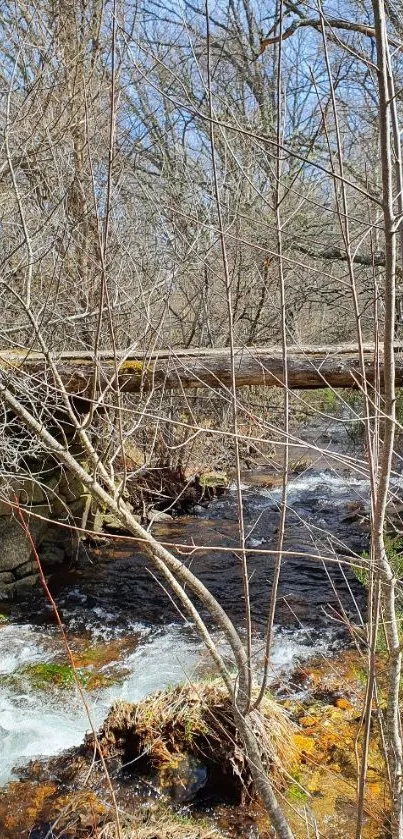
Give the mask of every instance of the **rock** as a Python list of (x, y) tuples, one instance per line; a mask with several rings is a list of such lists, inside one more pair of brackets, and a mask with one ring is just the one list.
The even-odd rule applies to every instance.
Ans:
[(367, 517), (358, 511), (351, 511), (344, 516), (340, 519), (341, 523), (350, 524), (357, 523), (355, 522), (362, 523)]
[(0, 826), (2, 836), (27, 836), (31, 838), (37, 836), (42, 838), (46, 834), (40, 833), (33, 829), (34, 822), (39, 821), (42, 809), (49, 797), (55, 793), (57, 789), (55, 782), (49, 780), (45, 783), (40, 785), (29, 781), (25, 782), (13, 781), (1, 789), (0, 796)]
[(102, 529), (110, 530), (114, 532), (127, 533), (128, 531), (126, 527), (119, 518), (112, 513), (103, 514), (102, 521)]
[[(83, 513), (84, 511), (83, 498), (68, 502), (68, 512), (75, 520), (78, 525), (81, 526)], [(58, 518), (62, 519), (63, 517), (60, 513)], [(64, 513), (66, 514), (67, 510), (64, 506)]]
[(13, 585), (13, 596), (15, 596), (24, 593), (28, 590), (35, 587), (39, 582), (37, 573), (29, 576), (16, 580)]
[(350, 512), (350, 513), (357, 512), (363, 513), (365, 510), (365, 504), (361, 501), (357, 501), (353, 500), (355, 501), (347, 501), (344, 506), (346, 507), (344, 508)]
[[(31, 470), (37, 477), (18, 475), (7, 480), (0, 480), (0, 593), (2, 598), (9, 599), (35, 584), (37, 579), (31, 556), (32, 552), (31, 545), (8, 501), (17, 498), (25, 515), (31, 536), (44, 564), (50, 567), (59, 564), (72, 555), (77, 542), (77, 537), (67, 530), (62, 530), (48, 520), (72, 521), (80, 523), (86, 498), (81, 482), (69, 478), (60, 467), (55, 467), (54, 461), (45, 460), (35, 463)], [(46, 535), (48, 543), (42, 547)]]
[(16, 499), (22, 503), (20, 504), (43, 503), (45, 497), (42, 488), (36, 481), (32, 479), (16, 476), (0, 482), (0, 516), (5, 516), (10, 514), (11, 510), (9, 502), (13, 503)]
[(259, 482), (261, 487), (264, 489), (271, 489), (282, 486), (283, 481), (283, 477), (280, 473), (276, 475), (272, 475), (268, 477), (263, 476), (261, 481)]
[(12, 509), (11, 502), (9, 502), (3, 498), (0, 498), (0, 517), (3, 517), (11, 515), (12, 511)]
[[(0, 518), (0, 542), (1, 546), (0, 561), (0, 573), (6, 571), (10, 571), (21, 566), (29, 561), (31, 556), (31, 546), (25, 534), (17, 520), (12, 517), (4, 516)], [(30, 532), (34, 540), (38, 543), (45, 532), (47, 526), (45, 522), (34, 520), (29, 521)]]
[(100, 509), (98, 508), (96, 511), (91, 527), (91, 528), (95, 533), (99, 533), (102, 531), (103, 527), (104, 515)]
[(144, 454), (138, 447), (135, 443), (130, 440), (125, 440), (123, 446), (126, 460), (129, 461), (127, 465), (133, 467), (137, 468), (143, 466), (145, 461)]
[(35, 565), (33, 561), (29, 560), (28, 562), (24, 563), (20, 566), (14, 570), (14, 576), (20, 579), (26, 576), (32, 576), (35, 570)]
[(18, 494), (20, 503), (29, 506), (38, 504), (42, 505), (48, 503), (48, 497), (46, 491), (46, 486), (44, 486), (38, 481), (28, 478), (20, 482)]
[(47, 568), (52, 568), (72, 559), (76, 557), (78, 546), (80, 539), (79, 535), (73, 530), (62, 528), (56, 523), (49, 525), (38, 547), (38, 552), (43, 566)]
[(313, 462), (312, 459), (306, 458), (301, 458), (291, 462), (289, 466), (289, 471), (297, 475), (302, 473), (311, 467)]
[(16, 476), (7, 480), (7, 482), (0, 482), (0, 493), (2, 497), (0, 504), (0, 515), (7, 515), (9, 511), (9, 506), (7, 499), (14, 501), (16, 497), (22, 506), (27, 507), (38, 505), (44, 505), (49, 509), (53, 504), (53, 500), (57, 495), (62, 496), (63, 494), (60, 490), (60, 477), (53, 472), (49, 473), (44, 466), (43, 474), (39, 472), (37, 477)]
[(197, 478), (199, 486), (203, 488), (215, 489), (220, 488), (227, 488), (229, 483), (227, 475), (223, 472), (219, 471), (212, 471), (208, 472), (202, 473)]
[(14, 581), (14, 576), (12, 572), (10, 571), (7, 571), (0, 573), (0, 584), (7, 584)]
[[(92, 529), (98, 534), (104, 530), (110, 530), (110, 531), (124, 534), (128, 534), (129, 532), (127, 528), (114, 513), (106, 512), (102, 512), (99, 508), (95, 515)], [(141, 522), (141, 517), (137, 515), (132, 515), (138, 524)]]
[(7, 571), (0, 574), (0, 599), (7, 599), (8, 595), (10, 594), (9, 590), (10, 586), (14, 583), (14, 576), (11, 571)]
[(66, 559), (66, 552), (65, 547), (46, 540), (46, 544), (42, 544), (39, 549), (40, 560), (42, 564), (51, 567), (62, 564)]
[(204, 513), (205, 512), (205, 508), (201, 505), (199, 504), (195, 504), (193, 507), (192, 511), (194, 515), (200, 515)]
[(252, 548), (256, 548), (260, 546), (265, 543), (266, 540), (263, 538), (251, 538), (249, 539), (248, 540), (248, 547)]
[(81, 483), (77, 478), (73, 478), (70, 474), (65, 474), (62, 470), (57, 477), (56, 475), (56, 483), (53, 477), (53, 480), (47, 484), (52, 487), (54, 496), (59, 496), (62, 501), (68, 506), (78, 499), (81, 499), (82, 506), (84, 508), (87, 492)]
[(171, 522), (173, 517), (169, 514), (161, 511), (151, 509), (147, 513), (147, 520), (151, 523), (156, 523)]
[(183, 803), (192, 801), (200, 790), (206, 785), (208, 777), (208, 771), (206, 766), (195, 756), (187, 753), (184, 753), (178, 756), (178, 760), (167, 767), (164, 768), (158, 773), (157, 782), (159, 789), (177, 803)]

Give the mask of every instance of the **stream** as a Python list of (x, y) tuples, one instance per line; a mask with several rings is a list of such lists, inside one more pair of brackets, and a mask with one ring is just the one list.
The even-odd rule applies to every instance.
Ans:
[[(128, 540), (117, 538), (94, 545), (83, 543), (75, 565), (49, 580), (80, 675), (86, 687), (93, 725), (99, 726), (114, 699), (121, 698), (134, 702), (163, 687), (210, 674), (212, 664), (190, 625), (184, 622), (176, 603), (167, 594), (145, 555)], [(368, 481), (352, 469), (339, 474), (321, 457), (290, 477), (284, 554), (275, 617), (275, 632), (270, 678), (279, 685), (298, 663), (315, 655), (326, 656), (346, 642), (346, 633), (337, 618), (342, 608), (353, 622), (359, 622), (359, 610), (365, 613), (365, 591), (349, 569), (349, 560), (365, 551), (368, 538)], [(75, 688), (64, 673), (65, 653), (50, 607), (41, 591), (37, 591), (24, 602), (0, 606), (5, 618), (0, 627), (0, 785), (19, 775), (17, 770), (33, 757), (51, 755), (81, 742), (90, 725)], [(182, 558), (218, 599), (242, 633), (243, 621), (243, 594), (239, 559), (235, 550), (238, 537), (236, 491), (233, 486), (207, 506), (198, 506), (194, 514), (152, 526), (154, 535), (166, 543), (178, 545)], [(262, 658), (264, 631), (272, 580), (273, 554), (276, 545), (281, 489), (278, 478), (266, 469), (244, 473), (243, 495), (253, 628), (253, 652), (257, 669)], [(58, 679), (46, 683), (46, 675), (53, 666), (61, 668)], [(212, 627), (213, 636), (227, 655), (217, 631)], [(397, 477), (395, 490), (399, 494), (401, 480)]]

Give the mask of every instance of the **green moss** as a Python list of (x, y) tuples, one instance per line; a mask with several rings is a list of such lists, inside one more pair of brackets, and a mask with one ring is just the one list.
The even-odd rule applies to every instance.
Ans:
[[(403, 540), (401, 536), (393, 536), (385, 535), (385, 546), (387, 557), (392, 569), (397, 577), (399, 578), (403, 576)], [(353, 572), (356, 578), (364, 585), (368, 585), (369, 579), (369, 572), (365, 566), (353, 566)], [(365, 551), (362, 554), (362, 558), (369, 563), (369, 553)]]
[(298, 802), (303, 803), (307, 801), (309, 797), (296, 783), (291, 783), (288, 788), (286, 795), (287, 799), (292, 802)]
[(206, 829), (210, 826), (207, 817), (199, 818), (201, 817), (195, 818), (188, 814), (176, 813), (172, 813), (172, 811), (167, 808), (167, 812), (171, 820), (179, 825), (190, 828)]
[[(365, 586), (368, 584), (368, 580), (369, 576), (367, 568), (363, 566), (357, 566), (353, 565), (352, 568), (353, 573), (356, 578), (361, 584)], [(368, 560), (369, 556), (367, 552), (363, 552), (361, 557), (365, 560)]]
[(102, 688), (106, 688), (110, 686), (118, 683), (122, 680), (124, 676), (123, 672), (116, 673), (88, 672), (81, 671), (84, 679), (84, 685), (87, 690), (98, 690)]
[(209, 488), (213, 489), (221, 487), (228, 487), (228, 479), (225, 473), (216, 471), (212, 471), (203, 473), (198, 476), (198, 483), (200, 487), (205, 488)]
[(194, 741), (195, 737), (203, 733), (207, 733), (207, 727), (205, 723), (199, 722), (196, 727), (191, 719), (185, 720), (184, 731), (184, 740), (187, 744), (191, 745)]
[[(26, 665), (13, 674), (11, 680), (17, 684), (28, 682), (31, 688), (38, 691), (45, 691), (52, 687), (59, 689), (72, 688), (76, 682), (73, 670), (69, 664), (53, 662), (39, 662)], [(82, 667), (77, 667), (76, 672), (80, 685), (89, 691), (107, 687), (121, 681), (124, 672), (108, 673), (100, 672)]]
[(300, 772), (296, 771), (291, 773), (291, 777), (294, 778), (294, 781), (290, 783), (287, 789), (286, 794), (287, 799), (291, 802), (300, 803), (305, 803), (309, 799), (309, 795), (304, 790), (301, 785), (301, 777)]
[(328, 388), (318, 390), (319, 395), (320, 393), (321, 406), (321, 410), (326, 413), (332, 415), (336, 415), (340, 410), (340, 401), (337, 393), (333, 389)]
[(131, 360), (129, 359), (124, 361), (120, 364), (119, 369), (120, 374), (129, 374), (136, 377), (141, 378), (144, 374), (148, 372), (147, 366), (145, 366), (143, 361), (137, 360)]
[[(388, 560), (395, 575), (399, 580), (403, 575), (403, 540), (401, 536), (396, 536), (385, 535), (385, 548)], [(388, 653), (388, 645), (383, 624), (381, 621), (378, 630), (376, 649), (377, 653)], [(365, 566), (354, 566), (352, 568), (354, 575), (362, 585), (368, 586), (369, 582), (369, 569)], [(403, 641), (403, 612), (401, 603), (397, 603), (396, 614), (398, 625), (399, 637), (401, 644)], [(368, 552), (363, 552), (361, 557), (369, 563), (369, 556)]]
[[(70, 665), (51, 662), (37, 662), (39, 663), (29, 664), (19, 670), (18, 675), (22, 678), (26, 678), (32, 687), (39, 690), (46, 689), (50, 684), (59, 687), (68, 687), (74, 684), (74, 674)], [(84, 684), (84, 680), (80, 670), (77, 673), (81, 684)]]
[(359, 683), (360, 685), (365, 686), (367, 683), (368, 674), (365, 668), (355, 667), (353, 670), (354, 676)]
[(6, 623), (8, 621), (8, 617), (2, 613), (0, 613), (0, 623)]

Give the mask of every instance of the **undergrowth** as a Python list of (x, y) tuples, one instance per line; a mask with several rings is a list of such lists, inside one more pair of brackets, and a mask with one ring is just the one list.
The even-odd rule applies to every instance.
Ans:
[[(403, 576), (403, 538), (399, 535), (388, 535), (385, 536), (385, 547), (387, 556), (391, 567), (396, 577), (399, 579)], [(368, 588), (370, 580), (370, 570), (369, 566), (370, 556), (367, 551), (362, 553), (363, 564), (359, 566), (353, 566), (352, 569), (355, 577), (362, 585)], [(384, 653), (388, 652), (388, 648), (385, 630), (381, 619), (378, 631), (376, 651), (380, 653)], [(400, 640), (403, 641), (403, 602), (398, 600), (396, 606)]]

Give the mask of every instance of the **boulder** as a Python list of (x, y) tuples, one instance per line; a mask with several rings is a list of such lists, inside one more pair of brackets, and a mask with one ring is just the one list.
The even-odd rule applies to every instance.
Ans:
[(14, 581), (14, 576), (11, 571), (8, 571), (0, 573), (0, 600), (4, 600), (8, 599), (11, 594), (12, 588)]
[(210, 471), (199, 474), (197, 479), (199, 486), (205, 489), (217, 489), (221, 488), (223, 489), (227, 488), (229, 483), (227, 475), (221, 471)]
[(33, 588), (38, 585), (38, 574), (36, 573), (29, 576), (26, 576), (20, 579), (16, 579), (12, 587), (12, 596), (15, 597), (26, 593), (28, 590)]
[(206, 765), (198, 758), (191, 754), (185, 752), (178, 755), (177, 759), (172, 761), (168, 766), (164, 766), (158, 771), (156, 779), (156, 786), (162, 794), (168, 795), (171, 800), (179, 804), (183, 804), (192, 801), (196, 796), (206, 785), (208, 778), (208, 773)]
[[(19, 523), (14, 517), (6, 516), (0, 517), (0, 543), (1, 547), (0, 556), (0, 575), (6, 571), (12, 571), (26, 564), (31, 559), (31, 546), (26, 536)], [(37, 544), (45, 532), (47, 527), (46, 523), (38, 520), (31, 520), (29, 524), (30, 533)]]
[[(100, 533), (104, 531), (109, 531), (115, 533), (128, 534), (129, 531), (116, 515), (110, 512), (104, 512), (98, 508), (94, 517), (92, 528), (96, 533)], [(139, 523), (141, 522), (141, 517), (137, 515), (133, 515), (134, 519)]]
[(85, 499), (80, 481), (70, 481), (61, 469), (45, 463), (41, 474), (36, 464), (36, 477), (17, 475), (0, 483), (0, 599), (8, 599), (23, 592), (37, 583), (38, 577), (32, 558), (32, 548), (12, 506), (17, 498), (28, 522), (29, 530), (45, 569), (60, 563), (71, 557), (77, 544), (77, 538), (74, 532), (57, 525), (57, 521), (66, 522), (70, 519), (80, 524)]
[(147, 520), (151, 523), (163, 523), (172, 522), (172, 517), (170, 514), (154, 509), (150, 509), (147, 513)]
[(34, 561), (31, 559), (14, 569), (14, 575), (18, 580), (25, 577), (34, 575), (36, 572), (36, 567)]

